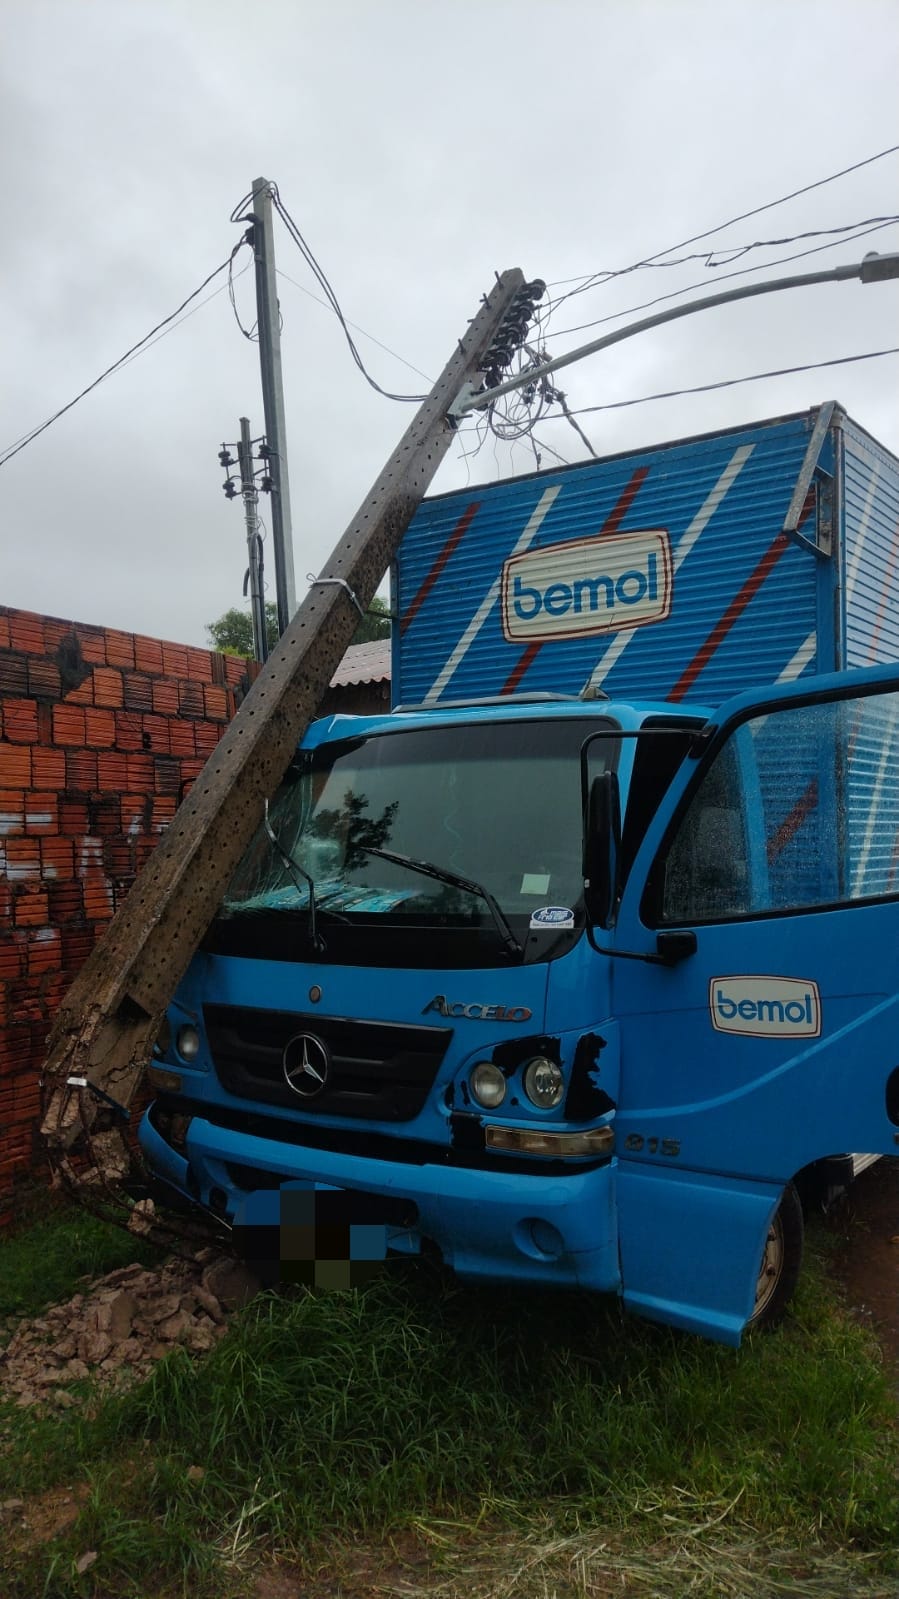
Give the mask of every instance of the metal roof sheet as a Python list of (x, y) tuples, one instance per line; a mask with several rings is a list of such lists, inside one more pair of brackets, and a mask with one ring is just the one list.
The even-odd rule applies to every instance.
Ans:
[(331, 681), (332, 688), (384, 681), (390, 682), (390, 639), (384, 639), (349, 647)]

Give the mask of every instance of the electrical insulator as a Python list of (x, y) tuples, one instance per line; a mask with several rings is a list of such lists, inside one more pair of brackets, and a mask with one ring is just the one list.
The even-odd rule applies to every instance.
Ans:
[(227, 446), (223, 446), (218, 456), (219, 461), (222, 467), (227, 467), (234, 463), (234, 459), (228, 450)]
[(233, 479), (228, 478), (223, 486), (223, 491), (228, 499), (233, 499), (236, 495), (236, 490)]
[(273, 487), (273, 481), (271, 477), (265, 474), (260, 480), (260, 487), (263, 492), (270, 493)]

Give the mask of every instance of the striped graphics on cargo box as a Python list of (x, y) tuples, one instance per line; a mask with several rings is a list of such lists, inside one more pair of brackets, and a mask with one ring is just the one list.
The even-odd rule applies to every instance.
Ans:
[[(579, 693), (590, 681), (613, 698), (648, 698), (714, 704), (740, 689), (832, 668), (836, 661), (833, 616), (836, 560), (824, 559), (782, 532), (817, 412), (812, 412), (425, 500), (414, 518), (399, 553), (394, 580), (394, 702), (416, 704), (531, 691)], [(833, 483), (834, 432), (826, 435), (802, 514), (802, 539), (815, 543), (818, 485)]]

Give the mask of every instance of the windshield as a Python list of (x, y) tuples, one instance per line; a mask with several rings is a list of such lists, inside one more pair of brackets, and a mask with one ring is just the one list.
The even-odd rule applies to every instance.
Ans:
[[(424, 936), (428, 948), (420, 960), (395, 947), (402, 964), (471, 963), (475, 958), (491, 965), (510, 958), (501, 923), (513, 929), (524, 959), (544, 959), (560, 950), (546, 941), (554, 923), (531, 925), (535, 913), (552, 905), (569, 911), (578, 931), (583, 922), (582, 828), (579, 752), (584, 739), (604, 726), (598, 718), (561, 717), (545, 721), (519, 720), (411, 730), (328, 744), (299, 754), (270, 807), (269, 822), (279, 847), (261, 826), (229, 886), (216, 922), (220, 947), (234, 949), (236, 935), (244, 953), (284, 959), (308, 959), (299, 934), (309, 925), (309, 877), (313, 880), (317, 929), (328, 957), (390, 964), (383, 938), (371, 951), (371, 932)], [(602, 738), (591, 745), (591, 767), (594, 774), (615, 760), (618, 740)], [(437, 955), (431, 934), (452, 945)], [(280, 949), (273, 949), (272, 923), (278, 921)], [(362, 931), (368, 932), (368, 952), (359, 942)], [(492, 913), (489, 898), (494, 898), (501, 916)], [(238, 936), (253, 923), (249, 939)]]

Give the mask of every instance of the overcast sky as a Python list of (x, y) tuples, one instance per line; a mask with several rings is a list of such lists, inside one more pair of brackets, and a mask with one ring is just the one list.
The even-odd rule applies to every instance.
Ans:
[[(0, 399), (0, 452), (57, 409), (171, 311), (226, 257), (239, 234), (228, 215), (257, 175), (272, 178), (330, 279), (347, 317), (428, 376), (437, 376), (496, 271), (513, 266), (557, 284), (633, 264), (899, 142), (899, 9), (894, 0), (740, 0), (253, 0), (0, 0), (0, 143), (6, 155), (1, 276), (5, 368)], [(241, 336), (222, 291), (1, 468), (0, 603), (205, 644), (205, 623), (241, 600), (245, 547), (241, 503), (224, 500), (217, 451), (245, 412), (262, 432), (257, 348)], [(285, 391), (298, 589), (322, 565), (411, 416), (366, 387), (296, 248), (279, 224), (275, 242), (281, 278)], [(560, 377), (572, 409), (899, 345), (899, 282), (812, 287), (692, 317), (582, 362)], [(579, 419), (599, 455), (837, 399), (891, 449), (899, 451), (899, 356), (588, 416)], [(718, 233), (708, 244), (724, 249), (899, 214), (899, 153)], [(570, 299), (553, 313), (548, 348), (556, 355), (604, 330), (566, 331), (693, 284), (698, 298), (719, 274), (696, 260), (678, 267), (643, 269)], [(783, 266), (775, 260), (829, 241), (819, 237), (766, 249), (730, 265), (777, 277), (899, 248), (897, 224)], [(464, 462), (470, 434), (438, 474), (436, 490), (534, 469), (531, 446), (488, 445)], [(420, 376), (359, 335), (367, 366), (386, 388), (420, 391)], [(586, 448), (563, 418), (538, 425), (544, 461), (584, 459)], [(252, 271), (235, 286), (244, 322), (254, 320)]]

